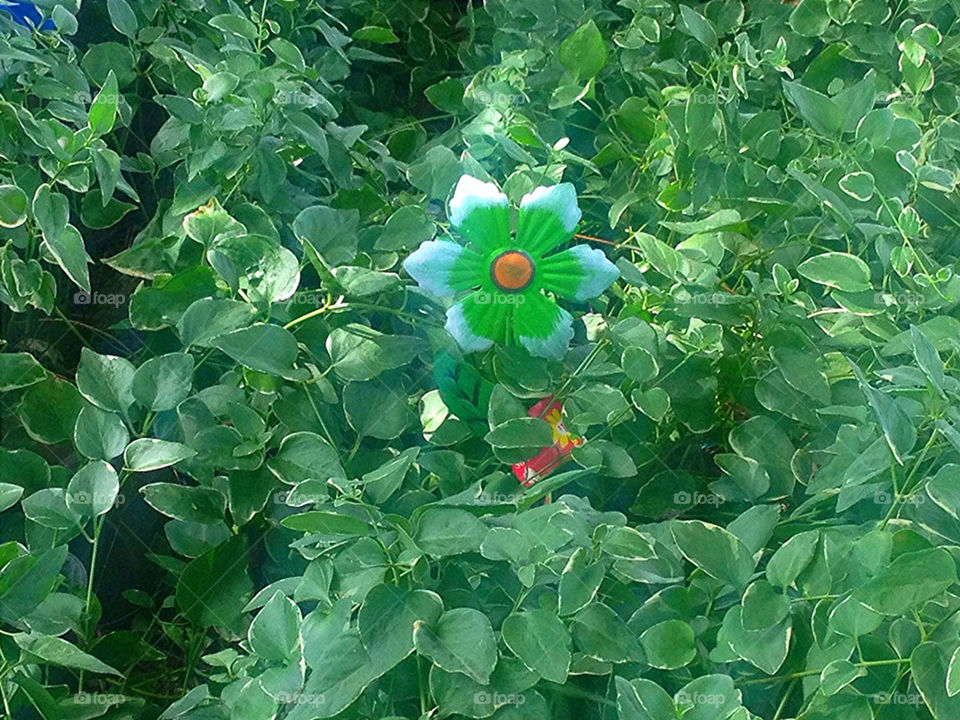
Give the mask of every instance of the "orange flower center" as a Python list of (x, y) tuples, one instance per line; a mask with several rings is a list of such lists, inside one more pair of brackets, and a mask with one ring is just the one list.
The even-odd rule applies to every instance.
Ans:
[(525, 252), (514, 250), (509, 250), (502, 253), (495, 258), (491, 266), (491, 278), (498, 288), (506, 292), (518, 292), (530, 285), (534, 275), (534, 267), (531, 258)]

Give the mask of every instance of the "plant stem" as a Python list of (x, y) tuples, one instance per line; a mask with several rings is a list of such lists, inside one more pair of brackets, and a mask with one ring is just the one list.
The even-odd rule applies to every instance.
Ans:
[[(102, 515), (93, 519), (93, 533), (90, 565), (84, 607), (85, 616), (84, 621), (84, 641), (89, 644), (92, 634), (96, 627), (91, 627), (90, 618), (91, 606), (99, 546), (100, 535), (105, 517)], [(78, 690), (83, 691), (84, 671), (80, 669), (78, 681)]]

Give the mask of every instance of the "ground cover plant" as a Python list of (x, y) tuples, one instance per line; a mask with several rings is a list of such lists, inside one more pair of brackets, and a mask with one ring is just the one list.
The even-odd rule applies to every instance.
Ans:
[[(954, 0), (669, 1), (665, 0), (256, 0), (42, 0), (0, 4), (0, 714), (18, 719), (271, 720), (439, 718), (658, 720), (954, 720), (960, 716), (960, 366), (958, 153), (960, 149), (960, 5)], [(472, 346), (446, 322), (461, 296), (437, 297), (416, 259), (427, 242), (466, 242), (453, 189), (464, 175), (504, 192), (519, 239), (523, 197), (566, 182), (581, 214), (555, 251), (585, 246), (606, 274), (591, 294), (548, 282), (482, 288), (490, 307), (512, 318), (518, 296), (572, 321), (569, 343), (531, 343), (480, 322), (492, 339)]]

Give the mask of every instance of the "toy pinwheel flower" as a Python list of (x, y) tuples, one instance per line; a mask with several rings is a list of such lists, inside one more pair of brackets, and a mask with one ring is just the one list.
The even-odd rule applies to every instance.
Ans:
[(567, 183), (537, 188), (521, 199), (515, 236), (511, 237), (508, 198), (494, 185), (466, 175), (460, 178), (449, 205), (450, 224), (468, 244), (439, 240), (426, 241), (404, 261), (403, 266), (425, 291), (444, 299), (468, 292), (447, 310), (445, 327), (466, 353), (485, 350), (496, 344), (520, 344), (533, 355), (560, 360), (573, 337), (572, 316), (545, 293), (578, 302), (598, 296), (619, 277), (619, 271), (601, 251), (582, 244), (552, 254), (559, 245), (570, 239), (581, 216), (573, 186)]

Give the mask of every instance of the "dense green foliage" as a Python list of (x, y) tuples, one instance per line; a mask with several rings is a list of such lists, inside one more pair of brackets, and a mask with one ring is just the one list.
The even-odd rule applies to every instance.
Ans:
[[(954, 720), (960, 716), (960, 298), (957, 171), (960, 166), (960, 4), (955, 0), (827, 0), (683, 3), (664, 0), (259, 0), (38, 1), (58, 30), (32, 31), (0, 11), (0, 685), (4, 717), (211, 720), (442, 718), (658, 720)], [(443, 328), (443, 306), (411, 283), (399, 263), (424, 240), (448, 235), (445, 201), (461, 173), (498, 182), (514, 203), (538, 185), (574, 182), (584, 215), (579, 231), (617, 263), (622, 279), (599, 300), (575, 308), (576, 336), (563, 362), (549, 362), (508, 347), (462, 358)], [(549, 435), (526, 408), (550, 393), (563, 400), (566, 426), (587, 440), (560, 472), (523, 489), (508, 465), (533, 455)], [(440, 399), (432, 367), (440, 350), (452, 354), (462, 382), (492, 385), (488, 408)]]

